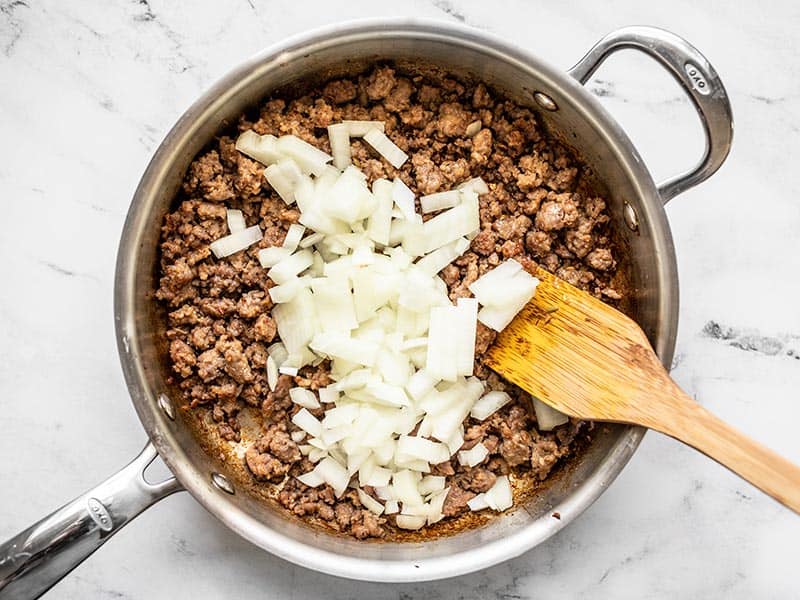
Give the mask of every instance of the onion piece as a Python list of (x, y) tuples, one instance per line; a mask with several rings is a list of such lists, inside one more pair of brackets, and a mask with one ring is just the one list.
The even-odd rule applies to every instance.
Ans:
[(337, 332), (318, 333), (311, 341), (310, 347), (314, 350), (332, 357), (341, 359), (370, 367), (374, 365), (378, 348), (377, 344), (361, 340), (354, 339)]
[(485, 494), (485, 498), (489, 507), (497, 511), (503, 511), (509, 508), (513, 505), (513, 495), (508, 477), (506, 476), (498, 476), (495, 483)]
[(226, 217), (229, 230), (230, 233), (235, 233), (246, 229), (246, 224), (244, 216), (241, 210), (231, 209), (226, 210)]
[(404, 515), (400, 514), (395, 517), (397, 527), (408, 530), (419, 530), (426, 524), (427, 518), (423, 516), (418, 516)]
[(443, 490), (445, 487), (446, 478), (443, 476), (427, 475), (422, 478), (418, 485), (418, 491), (423, 495), (431, 494)]
[(439, 464), (446, 461), (450, 458), (450, 453), (445, 445), (421, 437), (402, 435), (398, 438), (396, 456), (406, 456), (425, 461), (432, 464)]
[(479, 177), (470, 179), (457, 186), (458, 189), (464, 192), (473, 192), (481, 195), (489, 193), (489, 188), (485, 181)]
[(453, 317), (454, 322), (458, 328), (458, 335), (453, 358), (456, 363), (456, 371), (458, 375), (468, 376), (472, 375), (474, 367), (474, 356), (477, 328), (478, 301), (473, 298), (458, 298), (456, 310), (457, 315)]
[(290, 302), (278, 305), (273, 308), (272, 315), (276, 323), (279, 335), (289, 354), (296, 354), (303, 351), (319, 329), (313, 297), (311, 291), (307, 288), (301, 288)]
[(317, 487), (325, 483), (325, 481), (316, 470), (316, 468), (302, 475), (297, 476), (297, 479), (302, 483), (309, 487)]
[(377, 202), (368, 187), (362, 172), (352, 165), (346, 168), (327, 193), (323, 202), (320, 203), (319, 208), (323, 214), (346, 223), (350, 223), (368, 217), (375, 209)]
[(301, 272), (311, 266), (313, 262), (313, 255), (310, 250), (304, 249), (290, 255), (277, 263), (268, 271), (267, 275), (277, 284), (282, 284), (297, 276)]
[(383, 132), (376, 128), (369, 130), (362, 136), (364, 140), (394, 167), (399, 169), (408, 159), (408, 155), (388, 138)]
[(344, 277), (325, 277), (313, 280), (311, 284), (318, 317), (323, 331), (348, 331), (359, 327), (349, 282)]
[(266, 165), (272, 164), (284, 157), (278, 150), (277, 145), (277, 139), (275, 136), (268, 134), (262, 136), (251, 130), (247, 130), (240, 134), (235, 144), (235, 149), (253, 159)]
[(449, 487), (433, 494), (428, 504), (427, 524), (431, 525), (439, 521), (444, 518), (443, 506), (449, 493)]
[(276, 388), (277, 383), (279, 376), (278, 367), (272, 355), (268, 355), (266, 363), (267, 379), (269, 389), (274, 392)]
[(336, 460), (331, 457), (327, 457), (316, 466), (314, 470), (321, 478), (333, 488), (336, 498), (341, 497), (347, 488), (350, 480), (350, 477), (346, 469), (339, 464)]
[(387, 500), (384, 506), (384, 514), (395, 514), (399, 512), (399, 503), (395, 500)]
[(423, 503), (422, 498), (417, 488), (418, 478), (411, 470), (403, 469), (394, 473), (392, 477), (392, 486), (397, 499), (404, 504), (419, 505)]
[(470, 415), (477, 420), (483, 421), (495, 412), (511, 401), (510, 395), (503, 391), (495, 391), (489, 392), (483, 396), (476, 402), (471, 411)]
[(386, 468), (379, 466), (375, 466), (365, 481), (365, 485), (369, 485), (375, 487), (379, 487), (388, 485), (392, 475), (392, 471)]
[(278, 151), (293, 159), (304, 173), (316, 175), (322, 174), (328, 162), (332, 161), (333, 157), (320, 150), (314, 146), (293, 135), (285, 135), (277, 139), (276, 146)]
[(420, 199), (421, 208), (423, 213), (428, 213), (453, 207), (459, 204), (461, 196), (461, 192), (456, 189), (423, 196)]
[(393, 199), (392, 194), (393, 184), (389, 181), (385, 179), (378, 179), (372, 185), (372, 192), (377, 201), (376, 208), (369, 217), (367, 228), (367, 235), (378, 244), (385, 245), (389, 244), (389, 240), (391, 228), (391, 214), (393, 206)]
[(303, 177), (300, 167), (292, 160), (288, 158), (284, 158), (269, 166), (264, 171), (265, 177), (270, 185), (287, 205), (293, 205), (296, 200), (295, 191)]
[(471, 511), (475, 512), (489, 508), (489, 504), (486, 497), (486, 493), (480, 493), (467, 502), (468, 507)]
[(323, 428), (320, 422), (305, 408), (301, 408), (291, 419), (293, 423), (313, 437), (317, 437), (321, 436)]
[(322, 233), (313, 233), (305, 238), (299, 242), (299, 247), (305, 249), (315, 245), (322, 241), (326, 236)]
[(425, 369), (420, 369), (411, 376), (406, 386), (406, 390), (411, 397), (416, 401), (421, 400), (425, 395), (429, 393), (440, 380)]
[(327, 129), (332, 155), (333, 153), (333, 164), (338, 169), (343, 170), (351, 164), (350, 131), (348, 125), (344, 123), (329, 125)]
[(415, 264), (417, 268), (431, 276), (435, 275), (463, 254), (470, 247), (470, 241), (462, 237), (449, 244), (447, 244), (427, 254), (418, 260)]
[(487, 448), (480, 442), (468, 450), (458, 452), (458, 461), (462, 466), (473, 467), (479, 464), (488, 456), (489, 452)]
[(291, 224), (281, 246), (290, 252), (294, 252), (297, 248), (305, 231), (305, 227), (297, 224)]
[(399, 178), (395, 178), (392, 183), (392, 198), (397, 207), (401, 212), (404, 218), (409, 221), (414, 221), (416, 216), (415, 207), (415, 196), (412, 190)]
[(263, 236), (261, 229), (257, 224), (248, 228), (218, 239), (211, 243), (209, 247), (217, 259), (229, 256), (247, 248), (253, 244), (262, 240)]
[(410, 254), (417, 256), (425, 254), (480, 229), (479, 207), (477, 197), (473, 195), (469, 198), (464, 198), (460, 204), (441, 213), (420, 225), (408, 227), (403, 238), (403, 248)]
[(383, 121), (350, 120), (343, 120), (342, 124), (346, 125), (350, 136), (353, 137), (362, 137), (372, 129), (376, 129), (381, 132), (385, 132), (385, 125)]
[(320, 404), (313, 392), (305, 388), (299, 387), (294, 387), (289, 390), (290, 399), (294, 403), (302, 407), (309, 409), (315, 409), (320, 407)]
[(537, 429), (541, 431), (551, 431), (556, 427), (564, 424), (569, 421), (569, 417), (535, 397), (532, 397), (534, 409), (537, 421)]
[(258, 260), (262, 267), (266, 268), (270, 268), (282, 260), (290, 256), (292, 252), (283, 247), (273, 246), (274, 247), (264, 248), (258, 251)]
[(276, 342), (267, 347), (267, 351), (269, 356), (273, 358), (275, 362), (278, 366), (282, 365), (288, 357), (288, 352), (285, 346), (282, 342)]
[(272, 301), (276, 304), (289, 302), (294, 298), (301, 289), (308, 287), (312, 280), (310, 276), (304, 276), (299, 278), (295, 277), (280, 285), (269, 288), (268, 292)]
[(383, 514), (384, 510), (384, 506), (379, 502), (370, 496), (360, 488), (357, 489), (357, 494), (361, 504), (371, 512), (377, 515)]

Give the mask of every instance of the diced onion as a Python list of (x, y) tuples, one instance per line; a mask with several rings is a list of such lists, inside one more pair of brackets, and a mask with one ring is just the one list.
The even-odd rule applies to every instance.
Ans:
[(482, 195), (489, 192), (488, 184), (481, 178), (477, 177), (466, 181), (456, 187), (458, 189), (465, 192), (473, 192)]
[(381, 515), (384, 511), (384, 506), (361, 489), (359, 488), (357, 492), (361, 504), (371, 512), (377, 515)]
[(278, 150), (276, 137), (268, 134), (262, 136), (251, 130), (244, 132), (238, 137), (234, 148), (251, 158), (266, 165), (272, 164), (284, 157)]
[(264, 237), (258, 224), (248, 228), (218, 239), (210, 244), (210, 249), (217, 258), (222, 258), (236, 253), (247, 248), (253, 244), (260, 241)]
[(244, 216), (241, 210), (231, 209), (227, 209), (226, 215), (229, 232), (232, 234), (246, 229), (246, 224)]
[(495, 483), (485, 494), (486, 500), (489, 507), (497, 511), (503, 511), (509, 508), (513, 505), (513, 496), (509, 480), (507, 476), (498, 476)]
[(302, 483), (310, 487), (317, 487), (325, 483), (325, 481), (315, 469), (304, 474), (297, 476), (297, 479)]
[(298, 165), (292, 160), (287, 158), (280, 160), (276, 163), (269, 166), (265, 169), (264, 174), (268, 182), (286, 204), (290, 205), (296, 202), (295, 190), (302, 179), (303, 175)]
[(458, 452), (458, 458), (459, 464), (469, 467), (474, 467), (483, 461), (488, 455), (488, 449), (480, 442), (468, 450)]
[(350, 131), (347, 123), (339, 123), (328, 126), (328, 135), (332, 153), (334, 166), (338, 169), (343, 170), (351, 164)]
[(550, 431), (556, 427), (569, 421), (569, 417), (557, 410), (551, 407), (537, 398), (533, 397), (533, 405), (537, 421), (537, 428), (541, 431)]
[(302, 408), (291, 419), (293, 423), (313, 437), (319, 437), (322, 433), (322, 425), (306, 408)]
[(424, 256), (415, 263), (418, 268), (424, 272), (432, 276), (438, 273), (460, 256), (470, 247), (470, 241), (462, 237), (451, 243), (443, 246)]
[(279, 375), (278, 368), (273, 356), (269, 355), (266, 362), (267, 380), (270, 391), (275, 391)]
[(410, 221), (414, 221), (416, 213), (415, 210), (415, 196), (412, 190), (399, 178), (394, 178), (392, 185), (392, 198), (406, 220)]
[(489, 504), (486, 497), (486, 493), (480, 493), (467, 502), (468, 507), (471, 511), (475, 512), (489, 508)]
[(292, 254), (278, 262), (269, 270), (267, 274), (275, 283), (282, 284), (297, 276), (301, 272), (312, 265), (313, 261), (313, 253), (307, 249), (304, 249)]
[(418, 485), (418, 489), (421, 494), (425, 495), (437, 492), (443, 490), (445, 486), (446, 478), (442, 476), (427, 475), (422, 478)]
[(266, 268), (270, 268), (290, 255), (292, 251), (288, 250), (283, 247), (274, 246), (272, 247), (261, 249), (258, 253), (258, 258), (262, 267)]
[(419, 530), (426, 524), (427, 518), (423, 516), (418, 516), (402, 515), (396, 515), (396, 523), (399, 528), (409, 530)]
[(346, 469), (339, 464), (336, 460), (331, 457), (327, 457), (316, 466), (314, 470), (322, 479), (332, 487), (337, 498), (341, 496), (347, 488), (350, 480), (350, 477)]
[[(287, 204), (298, 203), (299, 224), (291, 224), (281, 246), (260, 249), (258, 258), (271, 280), (267, 289), (274, 306), (272, 313), (281, 341), (267, 347), (266, 373), (269, 390), (276, 391), (280, 374), (296, 376), (301, 368), (330, 360), (330, 384), (315, 392), (299, 386), (289, 389), (289, 399), (300, 408), (290, 419), (300, 429), (289, 434), (315, 468), (297, 479), (312, 488), (327, 482), (339, 498), (352, 484), (365, 510), (378, 514), (395, 514), (398, 526), (415, 530), (444, 518), (444, 503), (449, 493), (444, 475), (424, 475), (456, 455), (460, 463), (471, 468), (487, 460), (488, 450), (482, 443), (463, 451), (465, 419), (470, 415), (481, 421), (509, 402), (506, 392), (484, 393), (484, 383), (472, 376), (477, 320), (503, 327), (534, 293), (536, 281), (514, 261), (506, 261), (473, 283), (473, 297), (450, 301), (448, 287), (438, 273), (467, 251), (480, 226), (478, 195), (489, 191), (480, 177), (464, 182), (455, 189), (421, 197), (422, 212), (440, 212), (425, 222), (416, 209), (415, 193), (401, 180), (378, 179), (369, 187), (364, 173), (351, 164), (350, 138), (360, 136), (397, 168), (408, 158), (385, 134), (383, 122), (351, 121), (331, 125), (328, 132), (333, 157), (292, 135), (277, 138), (245, 131), (237, 141), (237, 149), (267, 165), (266, 180)], [(246, 230), (242, 212), (232, 209), (227, 214), (231, 235), (215, 242), (217, 251), (234, 253), (264, 238), (258, 226)], [(493, 488), (470, 501), (469, 508), (505, 510), (512, 502), (508, 478), (499, 478)], [(545, 431), (549, 421), (537, 412), (540, 430)], [(381, 502), (365, 492), (363, 486), (372, 486)], [(321, 421), (308, 411), (326, 408)], [(471, 135), (482, 127), (479, 120), (469, 126)], [(242, 245), (241, 237), (248, 235), (253, 239)]]
[(317, 244), (322, 241), (325, 237), (325, 235), (321, 233), (314, 233), (301, 240), (299, 244), (299, 248), (308, 248)]
[(313, 392), (307, 389), (300, 387), (290, 388), (289, 392), (290, 398), (292, 402), (302, 407), (309, 409), (315, 409), (320, 407), (320, 404)]
[(294, 252), (297, 248), (305, 231), (305, 227), (297, 224), (291, 224), (289, 228), (286, 236), (281, 246), (290, 252)]
[(278, 151), (288, 156), (294, 160), (303, 172), (318, 175), (322, 174), (328, 162), (332, 161), (333, 157), (320, 150), (312, 145), (297, 137), (292, 135), (279, 137), (276, 143)]
[(405, 163), (408, 158), (407, 154), (390, 140), (383, 132), (376, 128), (368, 130), (363, 136), (363, 139), (371, 146), (393, 166), (398, 169)]
[(448, 190), (450, 191), (440, 192), (429, 195), (422, 196), (420, 199), (421, 208), (423, 213), (429, 213), (444, 209), (453, 207), (459, 204), (461, 195), (460, 190)]
[(479, 399), (472, 408), (470, 415), (477, 420), (482, 421), (511, 401), (509, 394), (503, 391), (490, 391)]

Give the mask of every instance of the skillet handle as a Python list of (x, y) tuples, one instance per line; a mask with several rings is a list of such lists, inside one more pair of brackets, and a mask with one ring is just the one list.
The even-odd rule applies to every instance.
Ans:
[(157, 484), (150, 484), (144, 478), (144, 470), (158, 455), (154, 447), (149, 441), (140, 454), (128, 465), (102, 483), (70, 502), (0, 546), (0, 600), (26, 600), (40, 597), (132, 519), (158, 501), (182, 488), (176, 479), (171, 478)]
[(701, 53), (684, 39), (672, 33), (658, 28), (639, 26), (630, 26), (615, 31), (602, 38), (568, 73), (582, 83), (586, 83), (599, 66), (613, 53), (622, 49), (633, 49), (643, 52), (657, 61), (672, 74), (692, 101), (704, 128), (706, 144), (703, 157), (692, 169), (658, 184), (658, 190), (664, 204), (677, 195), (706, 180), (723, 164), (730, 150), (733, 132), (733, 116), (727, 93), (716, 71)]

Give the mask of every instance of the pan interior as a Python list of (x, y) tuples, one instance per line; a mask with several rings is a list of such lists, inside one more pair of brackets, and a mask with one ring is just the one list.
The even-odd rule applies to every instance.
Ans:
[[(396, 543), (365, 542), (324, 532), (289, 519), (256, 491), (234, 448), (199, 424), (187, 427), (181, 410), (173, 422), (157, 407), (158, 394), (172, 395), (165, 381), (163, 319), (153, 293), (157, 286), (159, 228), (192, 158), (219, 132), (233, 124), (241, 113), (278, 89), (301, 89), (320, 85), (329, 78), (363, 72), (376, 62), (392, 62), (401, 70), (437, 67), (465, 79), (481, 80), (518, 103), (534, 108), (549, 130), (568, 144), (593, 171), (609, 204), (621, 241), (629, 250), (630, 314), (640, 323), (664, 360), (670, 360), (674, 333), (664, 321), (673, 309), (664, 286), (663, 264), (671, 264), (671, 243), (653, 230), (661, 214), (649, 174), (630, 170), (637, 159), (634, 151), (625, 149), (626, 138), (613, 142), (603, 113), (577, 85), (547, 67), (482, 38), (432, 27), (358, 28), (288, 46), (283, 52), (258, 57), (222, 80), (185, 114), (163, 143), (144, 176), (131, 207), (118, 258), (116, 315), (123, 367), (139, 416), (168, 465), (195, 497), (236, 531), (268, 550), (312, 568), (360, 579), (391, 580), (423, 579), (457, 574), (509, 558), (548, 537), (588, 506), (617, 473), (635, 449), (643, 432), (635, 428), (599, 424), (581, 457), (560, 470), (520, 506), (477, 527), (432, 539)], [(641, 225), (636, 233), (624, 226), (623, 208), (626, 201), (639, 211)], [(231, 496), (212, 486), (210, 475), (217, 471), (231, 479), (237, 492)], [(554, 113), (540, 109), (532, 98), (535, 91), (547, 92), (559, 107)], [(475, 557), (480, 556), (446, 568), (434, 567), (438, 560), (457, 554)], [(381, 573), (357, 569), (369, 565), (384, 568)]]

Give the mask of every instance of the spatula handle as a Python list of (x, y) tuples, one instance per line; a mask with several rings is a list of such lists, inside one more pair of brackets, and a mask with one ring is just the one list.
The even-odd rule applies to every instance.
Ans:
[(800, 467), (794, 464), (730, 426), (681, 392), (681, 399), (675, 398), (674, 412), (669, 423), (653, 424), (651, 428), (661, 431), (699, 450), (740, 476), (785, 506), (800, 514)]

